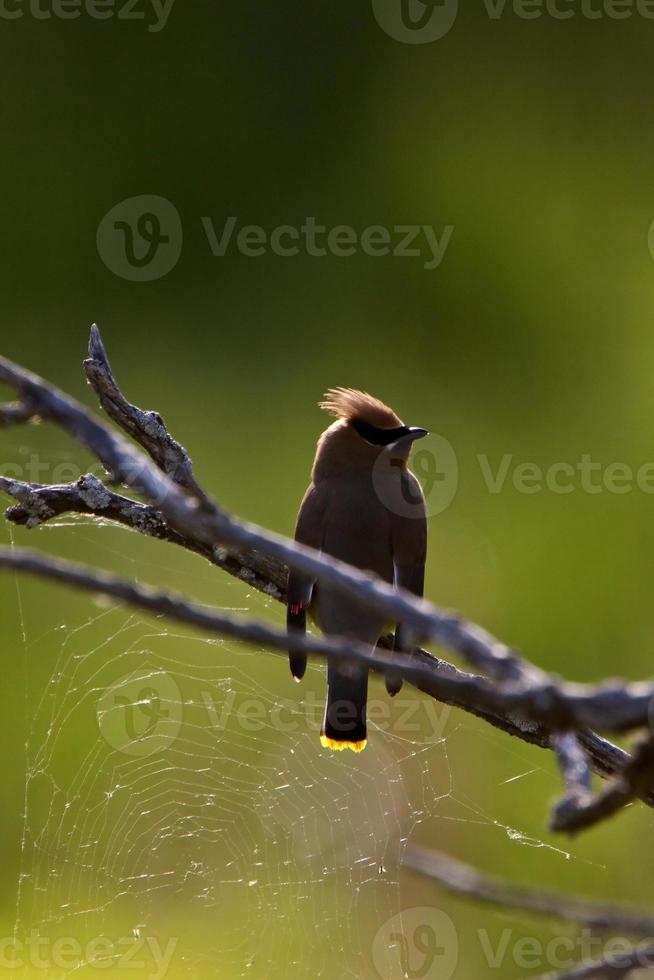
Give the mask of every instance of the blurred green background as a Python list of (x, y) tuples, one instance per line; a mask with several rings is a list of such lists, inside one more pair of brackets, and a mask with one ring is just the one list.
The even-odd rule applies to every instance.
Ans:
[[(651, 53), (654, 23), (641, 17), (553, 18), (490, 17), (483, 4), (465, 6), (447, 35), (429, 44), (403, 44), (382, 30), (369, 3), (177, 3), (161, 31), (147, 31), (153, 19), (125, 19), (0, 17), (3, 75), (2, 352), (93, 405), (81, 368), (91, 321), (99, 322), (118, 380), (136, 404), (158, 410), (191, 454), (200, 480), (229, 509), (278, 531), (290, 534), (324, 418), (315, 405), (328, 385), (361, 386), (390, 402), (404, 419), (445, 436), (457, 454), (459, 487), (449, 507), (431, 519), (427, 596), (464, 612), (553, 672), (588, 682), (609, 675), (647, 677), (654, 647), (651, 588), (654, 500), (636, 487), (629, 492), (518, 492), (510, 477), (519, 463), (623, 462), (634, 469), (652, 460), (654, 266), (647, 242), (654, 211)], [(175, 942), (167, 977), (400, 977), (397, 955), (380, 952), (392, 917), (404, 909), (413, 976), (448, 978), (535, 976), (557, 965), (542, 957), (520, 963), (515, 944), (526, 937), (543, 944), (576, 931), (456, 900), (399, 868), (407, 837), (518, 881), (647, 904), (653, 867), (650, 812), (640, 805), (571, 842), (547, 833), (547, 811), (561, 787), (551, 758), (452, 711), (439, 741), (421, 695), (404, 689), (404, 706), (419, 702), (420, 731), (401, 734), (397, 709), (360, 758), (325, 757), (303, 706), (325, 690), (319, 667), (296, 689), (283, 659), (101, 606), (63, 590), (3, 576), (0, 595), (4, 632), (1, 936), (45, 937), (44, 966), (25, 959), (25, 977), (65, 976), (51, 953), (55, 938)], [(64, 520), (39, 530), (1, 528), (1, 537), (192, 594), (201, 601), (281, 619), (281, 609), (194, 557), (118, 529)], [(211, 218), (219, 235), (229, 215), (267, 230), (315, 219), (324, 226), (421, 225), (454, 229), (441, 264), (428, 271), (421, 257), (243, 255), (233, 241), (223, 257), (212, 255), (201, 218)], [(138, 283), (113, 273), (98, 253), (95, 234), (105, 213), (138, 195), (160, 195), (176, 207), (184, 231), (180, 260), (161, 278)], [(134, 673), (173, 684), (161, 694), (176, 730), (147, 758), (128, 754), (98, 727), (103, 695)], [(65, 478), (93, 464), (65, 435), (49, 426), (0, 433), (2, 472), (42, 465), (41, 480)], [(453, 924), (459, 950), (424, 961), (411, 945), (417, 927), (442, 912)], [(253, 699), (266, 707), (263, 731), (249, 732), (233, 713), (219, 731), (207, 720), (207, 692), (214, 707)], [(489, 493), (478, 456), (495, 470), (510, 453), (509, 476), (500, 493)], [(282, 702), (297, 724), (284, 731), (269, 715)], [(510, 931), (500, 967), (489, 965), (485, 949), (498, 946)], [(127, 967), (115, 959), (103, 975), (122, 976)], [(77, 964), (77, 976), (96, 976), (98, 966)], [(148, 957), (136, 975), (159, 976)]]

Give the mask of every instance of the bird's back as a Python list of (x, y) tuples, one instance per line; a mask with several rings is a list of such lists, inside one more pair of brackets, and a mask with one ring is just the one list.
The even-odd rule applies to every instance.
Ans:
[[(319, 491), (324, 500), (323, 537), (322, 547), (323, 552), (354, 566), (374, 573), (389, 583), (393, 581), (393, 568), (390, 515), (374, 490), (370, 474), (362, 473), (354, 476), (350, 473), (346, 479), (333, 478), (320, 484)], [(363, 641), (374, 642), (388, 624), (376, 613), (363, 609), (361, 603), (321, 584), (315, 590), (312, 612), (322, 629), (329, 633), (345, 633), (356, 636)]]

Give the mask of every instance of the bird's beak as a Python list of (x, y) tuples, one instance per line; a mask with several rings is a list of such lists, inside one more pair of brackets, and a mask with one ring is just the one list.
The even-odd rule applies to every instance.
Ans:
[(418, 427), (410, 427), (409, 432), (409, 436), (412, 442), (422, 438), (430, 434), (427, 429)]

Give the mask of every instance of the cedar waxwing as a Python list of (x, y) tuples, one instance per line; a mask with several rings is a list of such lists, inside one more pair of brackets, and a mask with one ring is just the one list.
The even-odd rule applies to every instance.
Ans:
[[(367, 393), (347, 388), (330, 389), (319, 406), (337, 418), (319, 438), (310, 483), (299, 510), (295, 534), (296, 540), (359, 568), (373, 572), (384, 580), (422, 596), (426, 553), (426, 509), (421, 486), (407, 464), (413, 441), (428, 434), (426, 429), (406, 427), (392, 409)], [(344, 594), (292, 570), (289, 576), (287, 622), (288, 630), (305, 632), (307, 611), (324, 633), (352, 637), (374, 649), (381, 634), (391, 627), (383, 616)], [(361, 750), (366, 746), (366, 713), (368, 670), (359, 664), (333, 661), (328, 664), (328, 690), (320, 741), (325, 748)], [(411, 636), (397, 623), (393, 649), (399, 653), (411, 652), (419, 638)], [(299, 681), (305, 673), (307, 655), (290, 653), (290, 666), (293, 677)], [(386, 685), (391, 696), (401, 689), (401, 677), (390, 670), (386, 675)]]

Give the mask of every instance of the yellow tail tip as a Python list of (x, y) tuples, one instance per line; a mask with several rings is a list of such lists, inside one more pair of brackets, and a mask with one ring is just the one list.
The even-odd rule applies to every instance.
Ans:
[(361, 752), (366, 747), (367, 739), (364, 739), (360, 741), (343, 741), (330, 738), (322, 733), (320, 739), (321, 745), (325, 748), (335, 751), (341, 751), (345, 749), (349, 749), (357, 753)]

